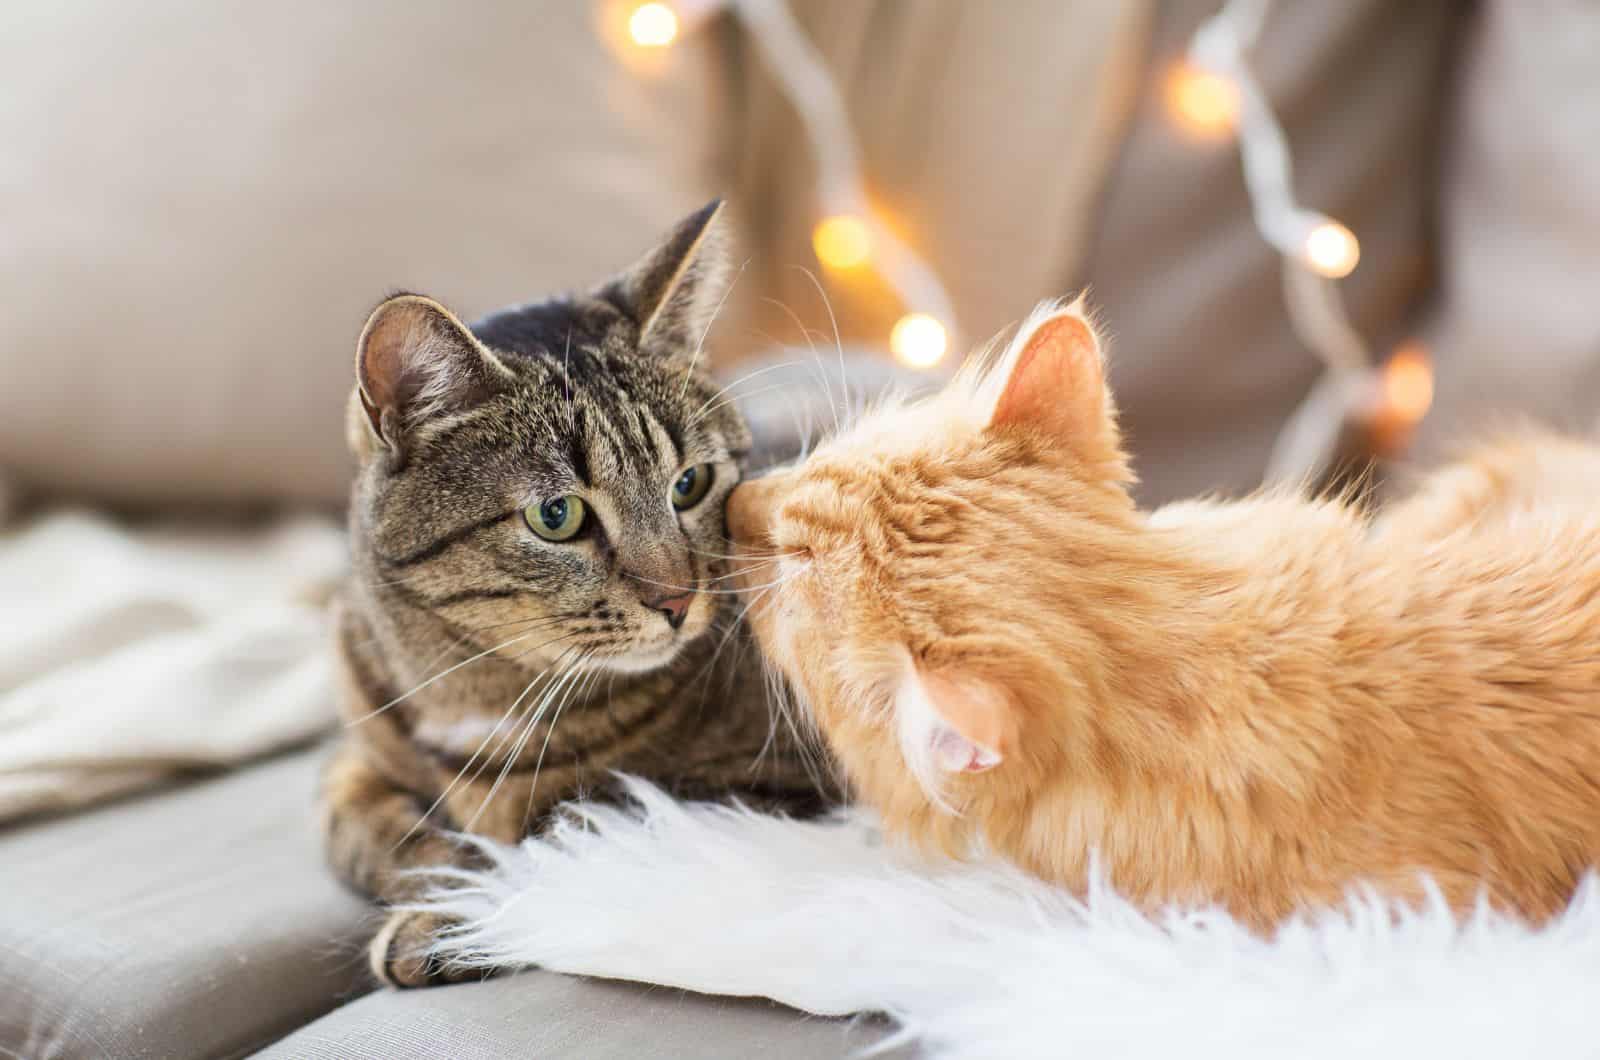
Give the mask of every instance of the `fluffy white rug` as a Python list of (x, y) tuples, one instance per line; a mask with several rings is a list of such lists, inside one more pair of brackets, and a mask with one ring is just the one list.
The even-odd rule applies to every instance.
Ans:
[(633, 784), (638, 809), (589, 808), (546, 840), (490, 849), (497, 864), (488, 872), (461, 875), (438, 902), (469, 925), (440, 947), (451, 958), (488, 966), (537, 965), (558, 971), (658, 983), (714, 994), (762, 995), (817, 1014), (885, 1011), (928, 1055), (958, 1057), (1151, 1057), (1600, 1056), (1600, 896), (1590, 881), (1561, 919), (1538, 932), (1484, 912), (1457, 924), (1442, 906), (1399, 914), (1368, 898), (1356, 898), (1340, 913), (1289, 924), (1271, 941), (1255, 937), (1218, 912), (1175, 912), (1151, 921), (1099, 886), (1082, 903), (996, 864), (930, 865), (886, 845), (864, 818), (799, 823), (713, 806), (679, 804), (645, 783)]

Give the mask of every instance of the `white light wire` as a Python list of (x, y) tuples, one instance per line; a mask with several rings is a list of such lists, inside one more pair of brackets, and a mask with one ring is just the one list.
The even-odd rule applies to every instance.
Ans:
[(1325, 364), (1325, 372), (1277, 436), (1264, 478), (1266, 484), (1310, 482), (1327, 469), (1350, 411), (1367, 390), (1374, 361), (1366, 344), (1349, 320), (1337, 283), (1309, 269), (1303, 261), (1305, 239), (1312, 230), (1330, 220), (1325, 215), (1302, 208), (1293, 197), (1290, 153), (1286, 137), (1245, 57), (1258, 39), (1272, 0), (1230, 0), (1218, 13), (1201, 26), (1192, 39), (1189, 54), (1193, 64), (1227, 80), (1237, 90), (1239, 101), (1238, 131), (1242, 165), (1256, 223), (1264, 239), (1282, 255), (1283, 287), (1288, 316), (1295, 333)]
[(794, 17), (785, 0), (680, 0), (681, 7), (696, 20), (722, 6), (737, 15), (765, 60), (767, 68), (799, 116), (818, 168), (818, 216), (846, 215), (860, 218), (869, 230), (873, 268), (896, 293), (906, 312), (925, 312), (942, 322), (952, 343), (958, 342), (959, 328), (948, 291), (928, 263), (882, 223), (870, 207), (846, 107), (832, 74)]
[[(1193, 36), (1189, 53), (1193, 64), (1227, 80), (1238, 92), (1241, 161), (1257, 228), (1282, 257), (1284, 295), (1290, 322), (1297, 336), (1321, 359), (1327, 369), (1277, 436), (1264, 478), (1267, 484), (1310, 481), (1327, 467), (1351, 409), (1369, 387), (1373, 360), (1367, 345), (1349, 321), (1337, 283), (1307, 268), (1302, 258), (1307, 234), (1330, 218), (1299, 206), (1292, 193), (1291, 156), (1286, 137), (1246, 59), (1263, 26), (1273, 0), (1231, 0)], [(799, 115), (818, 168), (818, 203), (823, 216), (842, 214), (861, 218), (870, 229), (875, 266), (909, 311), (926, 311), (943, 322), (953, 339), (959, 332), (948, 293), (932, 268), (878, 220), (868, 204), (846, 106), (826, 65), (794, 18), (785, 0), (679, 0), (679, 10), (697, 20), (722, 7), (732, 11), (749, 30), (771, 73)]]

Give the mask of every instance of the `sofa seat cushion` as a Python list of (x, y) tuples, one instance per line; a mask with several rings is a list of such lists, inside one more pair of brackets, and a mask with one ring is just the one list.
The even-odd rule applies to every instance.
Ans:
[(833, 1058), (857, 1055), (882, 1038), (888, 1027), (879, 1020), (838, 1021), (814, 1017), (765, 1001), (704, 996), (668, 989), (534, 972), (419, 991), (379, 991), (344, 1006), (261, 1052), (257, 1060), (407, 1060), (440, 1057), (467, 1060), (513, 1057), (579, 1056), (596, 1060), (648, 1057), (657, 1059), (742, 1060), (752, 1057)]
[(323, 866), (314, 808), (319, 751), (301, 751), (228, 774), (76, 816), (23, 824), (0, 832), (0, 1038), (0, 1052), (42, 1060), (71, 1057), (157, 1058), (246, 1055), (369, 988), (362, 944), (374, 925), (367, 904), (342, 889)]

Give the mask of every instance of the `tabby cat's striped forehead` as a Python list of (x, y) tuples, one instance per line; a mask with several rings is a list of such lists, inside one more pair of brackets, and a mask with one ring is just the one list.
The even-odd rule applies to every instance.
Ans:
[(501, 359), (510, 376), (497, 395), (432, 439), (421, 456), (452, 460), (451, 448), (470, 451), (484, 460), (479, 469), (489, 472), (509, 458), (525, 469), (552, 474), (570, 474), (580, 485), (624, 490), (635, 481), (652, 493), (661, 476), (686, 463), (715, 459), (741, 460), (749, 444), (747, 429), (731, 402), (724, 405), (714, 386), (701, 371), (694, 348), (665, 355), (639, 349), (639, 325), (603, 296), (557, 299), (499, 312), (472, 325), (472, 333)]

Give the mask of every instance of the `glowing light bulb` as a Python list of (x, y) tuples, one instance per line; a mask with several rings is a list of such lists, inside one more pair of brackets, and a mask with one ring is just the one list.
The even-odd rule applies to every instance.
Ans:
[(1188, 132), (1206, 138), (1220, 138), (1229, 135), (1237, 125), (1240, 106), (1240, 94), (1235, 84), (1223, 76), (1186, 63), (1178, 63), (1172, 67), (1166, 78), (1165, 93), (1168, 106), (1178, 125)]
[(890, 348), (895, 357), (907, 366), (920, 369), (932, 368), (942, 360), (947, 350), (948, 339), (945, 327), (937, 318), (925, 313), (912, 313), (904, 316), (894, 325), (890, 337)]
[(659, 2), (650, 2), (639, 5), (628, 18), (628, 32), (633, 42), (640, 47), (653, 48), (665, 48), (675, 40), (679, 31), (679, 21), (677, 15), (667, 4)]
[(1434, 374), (1427, 351), (1420, 343), (1412, 342), (1402, 346), (1387, 360), (1382, 372), (1382, 396), (1385, 409), (1407, 426), (1418, 424), (1430, 410), (1434, 396)]
[(869, 259), (871, 252), (871, 237), (867, 224), (859, 217), (841, 214), (825, 218), (816, 227), (813, 234), (813, 248), (820, 262), (831, 268), (846, 269), (862, 265)]
[(1316, 225), (1307, 233), (1302, 250), (1304, 259), (1311, 268), (1322, 276), (1334, 279), (1342, 278), (1349, 275), (1358, 264), (1360, 253), (1359, 244), (1353, 233), (1346, 226), (1331, 220), (1324, 220)]

